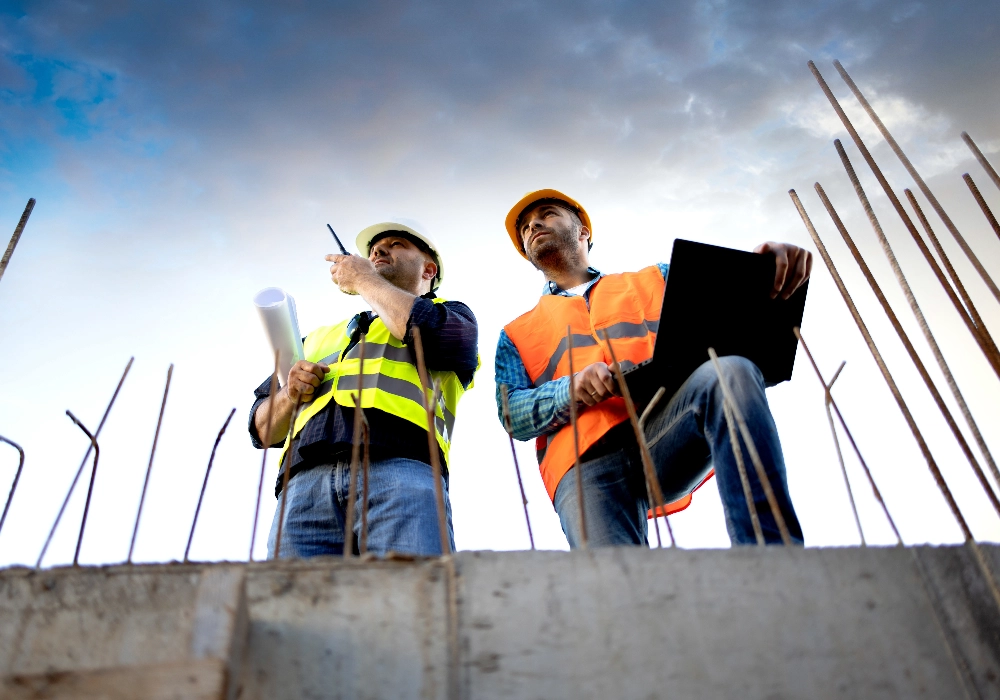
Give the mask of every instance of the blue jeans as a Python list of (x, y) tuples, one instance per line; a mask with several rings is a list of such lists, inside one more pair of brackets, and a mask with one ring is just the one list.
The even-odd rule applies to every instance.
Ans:
[[(695, 370), (670, 400), (654, 408), (645, 425), (645, 437), (667, 502), (676, 501), (693, 490), (714, 466), (730, 539), (736, 545), (757, 543), (723, 412), (723, 396), (713, 364), (708, 361)], [(589, 546), (638, 545), (647, 544), (647, 511), (649, 507), (640, 454), (632, 431), (615, 449), (582, 463), (586, 527)], [(793, 541), (802, 544), (802, 531), (789, 496), (783, 459), (777, 431), (765, 397), (763, 377), (754, 363), (739, 356), (719, 358), (729, 387), (746, 422)], [(571, 547), (576, 548), (580, 543), (577, 471), (574, 467), (560, 480), (553, 502)], [(769, 543), (781, 543), (779, 531), (741, 436), (740, 441), (747, 473), (765, 540)]]
[[(432, 467), (424, 462), (405, 458), (388, 458), (371, 461), (369, 473), (367, 550), (380, 556), (393, 552), (424, 556), (436, 556), (442, 554)], [(350, 461), (339, 461), (333, 464), (320, 465), (297, 473), (289, 481), (280, 555), (284, 558), (343, 554), (345, 540), (350, 544), (353, 539), (345, 537), (347, 503), (349, 497)], [(359, 466), (353, 535), (360, 541), (361, 528), (362, 471)], [(273, 559), (282, 500), (279, 495), (268, 541), (268, 557)], [(447, 478), (442, 476), (449, 540), (454, 551), (454, 543)]]

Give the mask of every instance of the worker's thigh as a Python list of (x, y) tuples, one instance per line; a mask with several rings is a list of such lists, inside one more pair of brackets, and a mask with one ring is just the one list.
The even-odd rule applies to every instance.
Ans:
[[(367, 526), (366, 550), (382, 556), (390, 551), (409, 554), (433, 556), (441, 553), (436, 497), (431, 466), (421, 461), (402, 458), (373, 460), (369, 468), (368, 503), (367, 513), (363, 512), (364, 483), (362, 470), (358, 469), (353, 543), (360, 542), (363, 518)], [(346, 514), (350, 482), (350, 463), (342, 461), (335, 464), (317, 466), (298, 473), (289, 481), (280, 554), (282, 558), (343, 554), (345, 540)], [(441, 478), (445, 506), (448, 537), (454, 550), (447, 477)], [(281, 507), (279, 497), (268, 543), (268, 556), (273, 559)]]
[[(284, 520), (282, 525), (280, 557), (287, 558), (342, 554), (344, 543), (344, 514), (337, 493), (339, 485), (343, 487), (349, 473), (342, 464), (327, 464), (313, 467), (296, 473), (289, 481), (285, 495)], [(276, 546), (279, 520), (282, 510), (282, 496), (279, 495), (268, 541), (268, 558), (274, 558)]]
[[(431, 466), (421, 461), (404, 458), (388, 458), (374, 461), (370, 468), (367, 525), (367, 550), (378, 555), (383, 555), (390, 551), (425, 556), (436, 556), (442, 553), (435, 485)], [(454, 545), (447, 477), (441, 476), (441, 488), (443, 493), (448, 537), (453, 551)], [(361, 532), (361, 502), (363, 485), (359, 474), (357, 510), (355, 521), (355, 533), (360, 542)]]
[[(588, 546), (639, 545), (647, 543), (647, 501), (641, 468), (635, 462), (630, 449), (621, 449), (580, 464), (580, 471), (583, 475), (584, 520)], [(578, 548), (583, 542), (577, 482), (577, 470), (574, 466), (564, 475), (556, 489), (554, 505), (571, 548)]]

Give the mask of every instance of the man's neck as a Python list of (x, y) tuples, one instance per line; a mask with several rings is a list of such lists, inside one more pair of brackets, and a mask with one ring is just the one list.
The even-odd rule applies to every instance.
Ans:
[(583, 267), (570, 270), (559, 270), (545, 271), (545, 279), (556, 284), (560, 289), (567, 290), (586, 283), (592, 279), (592, 274), (589, 267)]

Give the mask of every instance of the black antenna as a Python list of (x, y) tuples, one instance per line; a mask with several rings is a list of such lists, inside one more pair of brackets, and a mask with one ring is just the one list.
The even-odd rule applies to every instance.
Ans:
[(350, 255), (350, 254), (345, 247), (337, 235), (329, 224), (327, 224), (328, 229), (329, 229), (340, 249), (343, 255)]

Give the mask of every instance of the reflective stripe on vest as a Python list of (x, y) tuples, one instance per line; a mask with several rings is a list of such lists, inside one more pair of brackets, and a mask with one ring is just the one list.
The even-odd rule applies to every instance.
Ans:
[[(576, 371), (596, 362), (612, 363), (602, 335), (606, 330), (613, 343), (615, 355), (624, 368), (651, 358), (653, 352), (665, 285), (662, 274), (656, 265), (637, 272), (605, 275), (591, 287), (589, 302), (580, 296), (567, 297), (556, 295), (543, 295), (535, 308), (505, 326), (506, 333), (517, 349), (525, 368), (535, 387), (570, 374), (566, 328), (570, 327), (573, 338), (573, 360)], [(554, 433), (537, 439), (536, 446), (541, 474), (550, 498), (554, 499), (558, 483), (575, 462), (572, 427), (567, 424)], [(578, 414), (579, 450), (581, 455), (612, 428), (629, 419), (623, 398), (612, 397), (592, 407), (582, 407)], [(691, 499), (689, 495), (667, 506), (667, 514), (686, 508)]]
[[(305, 359), (311, 362), (329, 364), (329, 370), (309, 403), (305, 405), (286, 441), (282, 456), (283, 460), (292, 438), (333, 400), (337, 404), (354, 408), (354, 397), (358, 394), (359, 376), (362, 384), (361, 408), (377, 408), (426, 429), (427, 420), (423, 402), (424, 394), (411, 348), (390, 334), (381, 318), (375, 318), (370, 325), (365, 344), (364, 375), (360, 377), (360, 341), (345, 353), (350, 340), (347, 330), (349, 319), (334, 326), (317, 329), (306, 338), (304, 345)], [(454, 372), (429, 370), (430, 380), (440, 382), (441, 396), (435, 407), (436, 438), (447, 465), (458, 403), (466, 390)], [(433, 303), (443, 303), (445, 299), (435, 298)]]

